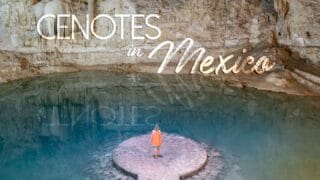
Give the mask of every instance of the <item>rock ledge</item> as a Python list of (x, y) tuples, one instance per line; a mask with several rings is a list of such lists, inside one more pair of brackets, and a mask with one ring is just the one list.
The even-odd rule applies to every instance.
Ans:
[(163, 134), (163, 144), (161, 148), (161, 153), (162, 157), (158, 158), (154, 158), (152, 155), (153, 150), (150, 144), (150, 135), (143, 135), (130, 138), (119, 145), (113, 152), (112, 158), (115, 165), (122, 170), (142, 180), (147, 179), (177, 179), (188, 177), (193, 175), (200, 171), (206, 165), (208, 156), (206, 149), (200, 144), (190, 139), (181, 136), (175, 135)]

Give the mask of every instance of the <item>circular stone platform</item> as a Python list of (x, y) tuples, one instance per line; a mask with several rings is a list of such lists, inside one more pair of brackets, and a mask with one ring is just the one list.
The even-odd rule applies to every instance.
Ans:
[(119, 168), (128, 173), (138, 177), (141, 180), (150, 179), (154, 180), (161, 179), (168, 179), (172, 180), (190, 176), (196, 173), (204, 167), (207, 161), (207, 152), (205, 148), (193, 140), (177, 135), (170, 135), (163, 133), (163, 143), (161, 147), (161, 153), (162, 157), (158, 158), (152, 157), (153, 149), (150, 145), (150, 135), (144, 135), (130, 138), (119, 145), (113, 152), (112, 158), (115, 165)]

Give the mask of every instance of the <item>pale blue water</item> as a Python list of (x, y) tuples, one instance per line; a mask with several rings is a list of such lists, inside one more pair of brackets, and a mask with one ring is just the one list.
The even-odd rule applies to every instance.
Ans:
[(200, 76), (173, 75), (123, 74), (100, 72), (83, 72), (76, 73), (55, 75), (21, 80), (0, 86), (0, 179), (86, 179), (88, 175), (85, 170), (90, 164), (91, 156), (100, 148), (108, 144), (115, 146), (128, 137), (149, 132), (155, 123), (159, 122), (163, 131), (180, 134), (215, 147), (229, 156), (234, 157), (237, 174), (227, 172), (226, 179), (265, 180), (315, 180), (320, 179), (320, 97), (299, 97), (250, 89), (242, 89), (232, 88)]

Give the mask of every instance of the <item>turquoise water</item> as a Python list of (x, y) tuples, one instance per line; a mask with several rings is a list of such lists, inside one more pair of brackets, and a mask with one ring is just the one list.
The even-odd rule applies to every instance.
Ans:
[(92, 155), (106, 145), (115, 146), (131, 136), (148, 133), (155, 123), (159, 123), (163, 131), (180, 134), (215, 147), (229, 157), (233, 157), (233, 167), (237, 167), (236, 171), (225, 172), (225, 179), (266, 180), (315, 180), (320, 178), (320, 97), (299, 97), (250, 89), (242, 89), (232, 88), (200, 76), (172, 75), (126, 74), (99, 72), (81, 72), (79, 73), (62, 74), (21, 80), (0, 86), (0, 179), (86, 179), (88, 175), (85, 169), (91, 164)]

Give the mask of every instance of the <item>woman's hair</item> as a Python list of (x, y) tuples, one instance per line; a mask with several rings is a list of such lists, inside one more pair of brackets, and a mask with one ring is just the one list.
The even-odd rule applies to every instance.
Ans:
[(156, 124), (154, 128), (155, 132), (156, 131), (160, 130), (160, 128), (158, 124)]

